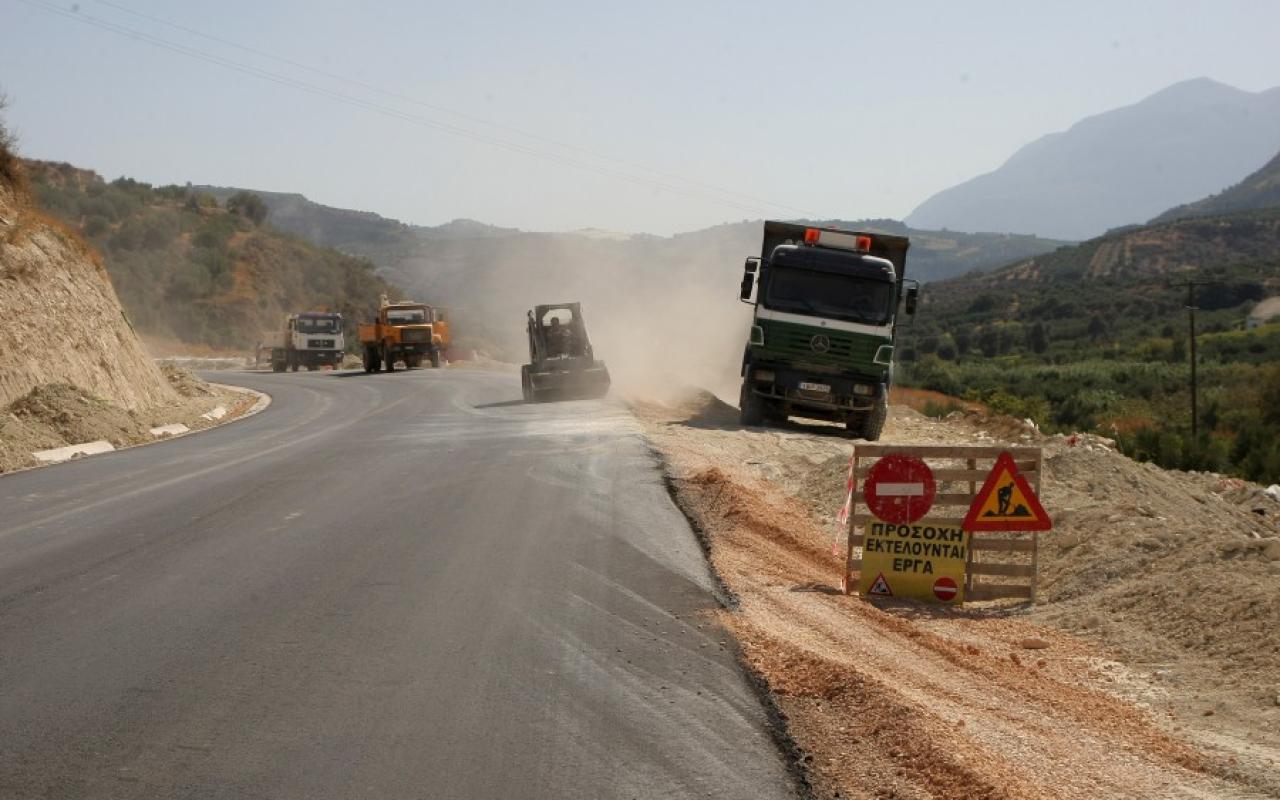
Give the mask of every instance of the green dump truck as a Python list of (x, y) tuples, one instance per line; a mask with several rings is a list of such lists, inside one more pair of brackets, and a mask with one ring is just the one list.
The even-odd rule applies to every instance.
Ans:
[(919, 284), (905, 278), (907, 237), (770, 221), (765, 223), (760, 257), (747, 258), (739, 297), (755, 307), (742, 365), (741, 422), (751, 426), (780, 423), (792, 416), (843, 422), (850, 435), (873, 441), (879, 438), (887, 416), (888, 394), (893, 375), (893, 356), (900, 311), (915, 314)]

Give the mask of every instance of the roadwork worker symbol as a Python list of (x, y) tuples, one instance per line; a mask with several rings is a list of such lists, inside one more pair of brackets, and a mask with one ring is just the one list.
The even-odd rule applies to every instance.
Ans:
[(893, 593), (883, 573), (879, 573), (867, 591), (868, 595), (887, 597), (892, 597)]
[[(1014, 488), (1014, 484), (1011, 480), (1009, 483), (1001, 487), (997, 490), (998, 508), (997, 516), (1009, 516), (1008, 511)], [(1025, 507), (1020, 505), (1019, 509), (1025, 511)]]
[(1044, 531), (1052, 529), (1052, 522), (1024, 476), (1019, 473), (1011, 454), (1005, 451), (999, 457), (973, 502), (962, 526), (967, 531)]

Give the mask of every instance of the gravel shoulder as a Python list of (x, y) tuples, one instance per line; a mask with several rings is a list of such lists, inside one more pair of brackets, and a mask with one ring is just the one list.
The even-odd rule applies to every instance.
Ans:
[(787, 723), (817, 796), (923, 798), (1280, 797), (1280, 508), (1257, 487), (1211, 475), (1169, 472), (1130, 461), (1096, 437), (1047, 437), (1017, 422), (960, 413), (941, 421), (895, 407), (884, 441), (905, 443), (1020, 443), (1045, 447), (1044, 502), (1058, 524), (1041, 551), (1041, 601), (1035, 606), (978, 602), (957, 610), (869, 602), (839, 594), (834, 515), (842, 502), (850, 444), (825, 426), (792, 426), (781, 430), (741, 429), (734, 410), (706, 394), (669, 404), (632, 404), (665, 468), (677, 502), (704, 538), (713, 567), (734, 600), (720, 617), (738, 637), (746, 663), (766, 681)]

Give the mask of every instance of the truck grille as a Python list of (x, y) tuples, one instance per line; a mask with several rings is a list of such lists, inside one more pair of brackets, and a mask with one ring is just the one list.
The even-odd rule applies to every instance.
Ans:
[(405, 343), (424, 343), (431, 341), (431, 330), (422, 328), (409, 328), (401, 330), (401, 341)]
[[(872, 363), (879, 346), (889, 343), (889, 339), (863, 334), (763, 320), (758, 320), (764, 332), (764, 351), (769, 354), (790, 360), (842, 366), (852, 366), (879, 371), (883, 367)], [(814, 336), (825, 336), (827, 345), (825, 352), (814, 348)]]
[(308, 347), (311, 349), (333, 349), (335, 345), (335, 339), (308, 339)]

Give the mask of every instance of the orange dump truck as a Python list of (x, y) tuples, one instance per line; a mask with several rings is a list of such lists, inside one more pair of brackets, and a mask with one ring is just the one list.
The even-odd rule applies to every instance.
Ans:
[(407, 368), (420, 367), (424, 358), (428, 359), (433, 367), (441, 366), (443, 354), (451, 342), (449, 327), (444, 310), (420, 303), (404, 302), (390, 303), (384, 298), (375, 321), (358, 324), (358, 337), (363, 349), (363, 364), (366, 372), (380, 371), (383, 367), (390, 372), (397, 361), (402, 361)]

